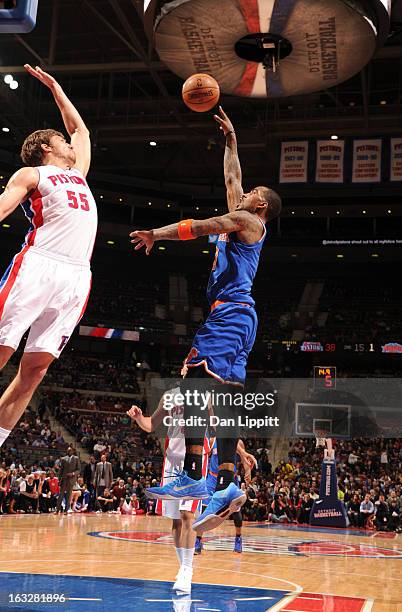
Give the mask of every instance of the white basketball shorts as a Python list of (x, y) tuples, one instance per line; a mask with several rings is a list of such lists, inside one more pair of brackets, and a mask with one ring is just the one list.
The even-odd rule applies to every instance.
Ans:
[(164, 517), (172, 519), (182, 519), (180, 512), (185, 511), (192, 512), (197, 519), (201, 512), (202, 506), (202, 500), (158, 500), (156, 508), (156, 513)]
[(16, 349), (26, 331), (30, 329), (24, 352), (46, 352), (58, 357), (85, 311), (91, 287), (91, 272), (88, 264), (64, 258), (33, 247), (25, 246), (21, 252), (15, 256), (0, 282), (0, 344)]

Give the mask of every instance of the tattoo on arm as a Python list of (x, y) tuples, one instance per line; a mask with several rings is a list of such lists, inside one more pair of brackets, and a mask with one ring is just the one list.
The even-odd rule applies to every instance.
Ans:
[(227, 197), (228, 207), (231, 212), (239, 203), (243, 193), (242, 184), (242, 175), (240, 163), (238, 155), (236, 136), (234, 132), (229, 132), (226, 137), (226, 143), (224, 157), (224, 169), (225, 183), (227, 191)]

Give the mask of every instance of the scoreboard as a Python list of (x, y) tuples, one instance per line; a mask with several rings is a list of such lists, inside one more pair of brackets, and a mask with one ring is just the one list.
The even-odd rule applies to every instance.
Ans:
[(336, 366), (314, 366), (314, 389), (336, 389)]

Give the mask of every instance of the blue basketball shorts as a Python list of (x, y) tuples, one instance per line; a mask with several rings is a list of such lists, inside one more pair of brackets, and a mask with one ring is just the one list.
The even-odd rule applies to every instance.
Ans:
[(186, 366), (191, 367), (204, 366), (207, 373), (221, 382), (244, 384), (246, 376), (246, 367), (249, 354), (254, 344), (258, 325), (257, 315), (253, 306), (237, 303), (229, 302), (219, 303), (213, 308), (205, 322), (196, 334), (189, 354), (185, 361)]

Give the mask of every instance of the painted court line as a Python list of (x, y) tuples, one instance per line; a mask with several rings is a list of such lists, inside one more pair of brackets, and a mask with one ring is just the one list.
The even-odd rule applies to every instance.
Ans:
[(273, 597), (265, 596), (266, 597), (262, 597), (244, 598), (235, 598), (234, 601), (255, 601), (270, 600), (274, 599)]
[(97, 598), (86, 598), (70, 597), (66, 597), (66, 600), (75, 601), (99, 601), (99, 602), (103, 601), (103, 599)]
[[(171, 599), (173, 598), (165, 599), (150, 599), (146, 598), (145, 601), (155, 603), (155, 602), (159, 603), (170, 602), (181, 601), (183, 600), (177, 599)], [(204, 600), (185, 599), (186, 602), (193, 603), (203, 603)]]
[(374, 603), (374, 599), (370, 598), (368, 598), (363, 606), (362, 611), (360, 612), (371, 612)]

